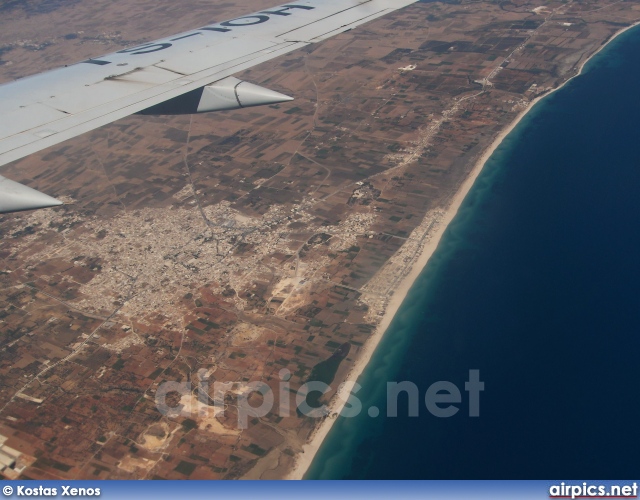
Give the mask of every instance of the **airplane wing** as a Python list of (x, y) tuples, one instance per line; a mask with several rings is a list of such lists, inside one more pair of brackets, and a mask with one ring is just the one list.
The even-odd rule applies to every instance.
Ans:
[[(310, 44), (321, 41), (413, 3), (418, 0), (302, 0), (190, 31), (23, 79), (0, 86), (0, 166), (135, 113), (158, 114), (186, 114), (239, 108), (287, 101), (293, 98), (232, 78), (233, 74)], [(0, 176), (0, 213), (48, 207), (62, 204), (58, 200)]]

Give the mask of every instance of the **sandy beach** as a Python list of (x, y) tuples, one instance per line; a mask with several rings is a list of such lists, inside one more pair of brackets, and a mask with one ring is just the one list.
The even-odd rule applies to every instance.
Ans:
[[(586, 63), (617, 37), (640, 23), (636, 23), (621, 30), (615, 34), (595, 52), (582, 62), (577, 73), (556, 88), (532, 100), (515, 118), (512, 122), (497, 135), (492, 143), (477, 160), (471, 172), (452, 199), (441, 221), (433, 227), (431, 236), (423, 247), (421, 253), (411, 265), (411, 269), (405, 276), (396, 289), (375, 332), (364, 347), (360, 356), (346, 377), (347, 381), (356, 381), (365, 369), (382, 338), (416, 279), (420, 274), (437, 248), (443, 235), (449, 224), (455, 217), (462, 203), (474, 184), (487, 161), (509, 133), (513, 130), (527, 113), (540, 101), (549, 95), (563, 87), (569, 81), (581, 74)], [(295, 466), (284, 479), (302, 479), (312, 462), (323, 441), (331, 430), (335, 419), (327, 418), (316, 428), (310, 439), (303, 447), (303, 452), (297, 456)], [(329, 405), (331, 413), (339, 413), (346, 403), (340, 398), (334, 396)]]

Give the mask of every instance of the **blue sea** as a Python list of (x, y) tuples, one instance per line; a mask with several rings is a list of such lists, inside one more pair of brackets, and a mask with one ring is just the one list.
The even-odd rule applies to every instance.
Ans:
[[(589, 62), (582, 74), (535, 106), (491, 157), (427, 267), (423, 270), (359, 381), (363, 387), (357, 394), (365, 409), (357, 418), (338, 418), (308, 472), (306, 478), (408, 479), (545, 478), (631, 478), (640, 470), (640, 120), (640, 29), (632, 29), (617, 38)], [(450, 418), (435, 418), (421, 402), (418, 417), (407, 416), (407, 398), (400, 397), (398, 418), (385, 417), (387, 381), (413, 381), (423, 394), (436, 381), (450, 381), (460, 388), (463, 397), (459, 412)], [(475, 368), (486, 386), (480, 397), (480, 417), (470, 418), (464, 383)], [(374, 405), (383, 411), (374, 419), (365, 410)]]

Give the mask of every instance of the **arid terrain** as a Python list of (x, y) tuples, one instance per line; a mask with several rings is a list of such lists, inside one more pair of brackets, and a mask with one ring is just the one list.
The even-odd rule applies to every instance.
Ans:
[[(2, 168), (2, 175), (66, 201), (63, 207), (0, 217), (0, 455), (16, 459), (0, 473), (8, 478), (284, 478), (321, 420), (296, 414), (284, 417), (275, 410), (239, 430), (234, 401), (250, 381), (270, 384), (279, 400), (280, 370), (289, 370), (291, 393), (309, 380), (313, 369), (340, 349), (347, 353), (338, 365), (332, 387), (343, 381), (378, 327), (400, 280), (409, 273), (460, 187), (484, 151), (530, 102), (574, 76), (583, 62), (616, 32), (640, 20), (640, 1), (467, 2), (419, 3), (334, 38), (248, 70), (235, 76), (297, 98), (293, 103), (205, 115), (168, 117), (133, 116)], [(0, 83), (274, 5), (273, 0), (230, 1), (16, 0), (0, 4)], [(224, 413), (196, 410), (184, 396), (182, 414), (168, 418), (156, 409), (156, 391), (164, 381), (189, 382), (196, 388), (204, 381), (236, 382), (236, 391), (226, 396)]]

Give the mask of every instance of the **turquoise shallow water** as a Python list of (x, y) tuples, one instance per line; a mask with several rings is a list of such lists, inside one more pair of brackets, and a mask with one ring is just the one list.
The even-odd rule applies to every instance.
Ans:
[[(363, 387), (357, 394), (365, 409), (357, 418), (338, 418), (306, 477), (312, 479), (482, 478), (631, 477), (638, 472), (637, 446), (640, 441), (640, 377), (637, 370), (640, 347), (640, 119), (640, 28), (625, 32), (589, 62), (582, 75), (538, 104), (492, 155), (427, 267), (419, 277), (359, 381)], [(479, 418), (470, 418), (464, 389), (459, 413), (450, 418), (435, 418), (421, 402), (419, 417), (408, 417), (406, 399), (400, 398), (400, 416), (386, 418), (386, 382), (410, 380), (425, 393), (430, 384), (440, 380), (451, 381), (463, 390), (470, 369), (478, 369), (485, 384)], [(378, 418), (370, 418), (365, 410), (373, 405), (384, 410)]]

